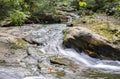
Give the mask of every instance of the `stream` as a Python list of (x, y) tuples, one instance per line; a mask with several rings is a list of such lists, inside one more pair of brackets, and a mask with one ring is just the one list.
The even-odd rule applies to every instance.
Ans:
[[(25, 25), (19, 28), (17, 26), (16, 28), (14, 27), (1, 28), (0, 30), (1, 34), (0, 40), (2, 43), (0, 42), (0, 51), (1, 49), (0, 56), (0, 79), (119, 79), (120, 75), (120, 61), (106, 60), (102, 60), (88, 56), (88, 55), (81, 51), (79, 51), (75, 48), (67, 48), (64, 46), (63, 45), (63, 33), (62, 31), (68, 26), (65, 24), (27, 24), (29, 25)], [(24, 48), (16, 49), (11, 49), (7, 43), (11, 40), (12, 41), (14, 41), (14, 38), (19, 38), (17, 37), (22, 38), (24, 37), (24, 39), (27, 43), (25, 47)], [(69, 17), (68, 15), (68, 23), (72, 21), (72, 19), (77, 18), (79, 18), (79, 16), (75, 15), (72, 12)], [(7, 41), (5, 41), (6, 39), (7, 36)]]
[[(66, 28), (66, 25), (64, 24), (52, 24), (50, 25), (43, 25), (45, 26), (41, 28), (33, 31), (31, 31), (31, 35), (34, 35), (39, 38), (34, 38), (36, 39), (33, 40), (39, 43), (43, 42), (41, 43), (43, 44), (39, 47), (41, 48), (40, 50), (45, 53), (48, 54), (64, 55), (65, 56), (71, 59), (72, 60), (73, 60), (86, 68), (87, 68), (89, 69), (83, 72), (85, 74), (84, 76), (88, 78), (82, 78), (81, 76), (81, 79), (118, 79), (118, 75), (120, 78), (120, 61), (104, 60), (103, 60), (92, 58), (87, 55), (83, 52), (76, 51), (75, 49), (71, 48), (65, 48), (62, 44), (63, 39), (63, 35), (62, 30)], [(35, 76), (37, 77), (27, 77), (23, 79), (44, 79), (44, 78), (37, 76), (39, 77)], [(62, 78), (65, 79), (67, 78)], [(38, 37), (42, 37), (40, 38)]]

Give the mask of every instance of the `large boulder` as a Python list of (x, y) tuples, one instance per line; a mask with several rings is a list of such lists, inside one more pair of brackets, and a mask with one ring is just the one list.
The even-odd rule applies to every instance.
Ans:
[(67, 47), (74, 47), (80, 50), (81, 51), (83, 51), (90, 56), (102, 59), (107, 59), (120, 60), (120, 52), (119, 48), (110, 42), (105, 38), (96, 34), (88, 29), (83, 27), (69, 27), (63, 31), (64, 35), (64, 40), (63, 44)]

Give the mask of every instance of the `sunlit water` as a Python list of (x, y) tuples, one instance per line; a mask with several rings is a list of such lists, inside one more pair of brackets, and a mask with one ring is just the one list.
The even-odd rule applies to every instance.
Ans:
[[(37, 30), (33, 31), (30, 32), (35, 35), (39, 35), (41, 37), (42, 35), (42, 38), (35, 39), (37, 40), (41, 40), (42, 43), (43, 41), (43, 45), (41, 49), (44, 53), (55, 54), (55, 53), (59, 55), (64, 55), (72, 59), (76, 60), (76, 62), (82, 63), (85, 67), (90, 68), (90, 72), (93, 72), (91, 73), (87, 72), (89, 71), (84, 72), (87, 74), (84, 76), (88, 76), (88, 78), (94, 75), (96, 77), (92, 77), (92, 79), (100, 79), (98, 75), (103, 75), (103, 73), (106, 74), (104, 77), (106, 76), (106, 78), (101, 77), (101, 79), (110, 79), (109, 75), (110, 76), (115, 77), (113, 78), (116, 79), (118, 78), (114, 78), (119, 75), (120, 73), (120, 61), (104, 60), (97, 59), (89, 57), (89, 56), (82, 52), (79, 52), (72, 48), (64, 48), (62, 45), (63, 35), (62, 30), (66, 28), (66, 25), (64, 24), (54, 24), (50, 25), (46, 25), (43, 27)], [(23, 79), (45, 79), (40, 76), (41, 77), (29, 77)], [(113, 79), (112, 77), (111, 79)]]

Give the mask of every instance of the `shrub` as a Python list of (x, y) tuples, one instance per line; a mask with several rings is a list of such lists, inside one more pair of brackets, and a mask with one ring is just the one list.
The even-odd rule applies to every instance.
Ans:
[(18, 10), (13, 10), (15, 11), (10, 12), (10, 17), (9, 17), (11, 22), (14, 24), (18, 25), (22, 25), (24, 22), (29, 16), (28, 14), (24, 14), (26, 13)]
[(1, 8), (0, 16), (0, 20), (3, 20), (7, 18), (8, 19), (14, 24), (17, 25), (22, 25), (25, 21), (27, 19), (32, 17), (34, 19), (32, 20), (36, 20), (39, 19), (41, 14), (44, 15), (49, 13), (50, 14), (54, 14), (56, 7), (54, 6), (57, 6), (57, 3), (62, 1), (64, 0), (0, 0), (0, 10)]

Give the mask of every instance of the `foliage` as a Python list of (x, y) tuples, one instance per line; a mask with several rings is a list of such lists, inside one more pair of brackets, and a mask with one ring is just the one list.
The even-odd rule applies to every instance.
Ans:
[(15, 10), (10, 13), (10, 18), (9, 16), (10, 20), (11, 21), (13, 22), (11, 23), (15, 23), (17, 25), (21, 25), (25, 22), (24, 21), (30, 16), (28, 15), (23, 12), (18, 10)]
[(87, 3), (83, 1), (80, 1), (79, 4), (80, 8), (81, 7), (87, 6)]
[(89, 15), (94, 13), (92, 12), (99, 12), (106, 13), (108, 15), (116, 15), (114, 16), (119, 17), (120, 15), (120, 0), (0, 0), (0, 21), (2, 20), (9, 19), (12, 23), (18, 25), (22, 25), (27, 19), (27, 21), (30, 20), (36, 20), (36, 21), (43, 17), (44, 16), (49, 15), (51, 15), (49, 14), (54, 15), (56, 12), (57, 14), (56, 9), (58, 9), (59, 5), (61, 5), (65, 7), (67, 6), (68, 7), (69, 5), (69, 8), (74, 8), (73, 10), (79, 14), (82, 15)]
[(9, 3), (9, 0), (0, 0), (0, 20), (2, 20), (8, 16), (8, 11), (11, 10)]
[(33, 17), (36, 16), (38, 17), (35, 17), (36, 19), (40, 17), (39, 15), (42, 14), (51, 13), (51, 14), (55, 13), (55, 10), (58, 2), (61, 2), (65, 0), (0, 0), (0, 10), (1, 8), (0, 16), (0, 20), (3, 20), (7, 18), (8, 19), (14, 24), (17, 25), (22, 25), (26, 20), (27, 19), (33, 18), (34, 19)]
[(25, 19), (27, 19), (28, 15), (27, 16), (26, 12), (24, 12), (26, 4), (25, 6), (24, 4), (24, 0), (0, 0), (0, 7), (1, 5), (0, 9), (2, 9), (2, 11), (0, 13), (0, 20), (2, 20), (6, 19), (6, 18), (10, 20), (13, 24), (20, 25), (23, 23), (24, 23)]
[[(80, 14), (82, 15), (88, 13), (86, 14), (91, 14), (92, 10), (93, 12), (97, 12), (106, 13), (108, 15), (114, 15), (118, 17), (119, 15), (120, 17), (120, 0), (73, 0), (71, 4), (71, 6), (73, 6), (75, 10), (77, 10), (79, 13)], [(86, 7), (82, 8), (80, 8), (84, 5)]]

